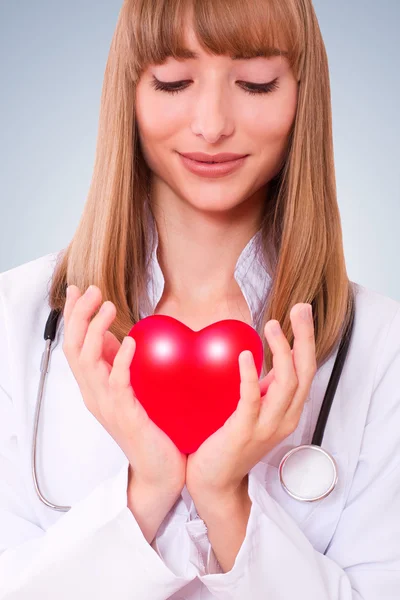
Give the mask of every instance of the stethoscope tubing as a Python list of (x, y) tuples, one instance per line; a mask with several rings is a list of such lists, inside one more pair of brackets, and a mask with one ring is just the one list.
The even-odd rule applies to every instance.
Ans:
[(35, 490), (38, 497), (45, 505), (54, 510), (64, 512), (68, 512), (72, 507), (56, 505), (45, 498), (40, 489), (37, 476), (37, 449), (38, 429), (40, 413), (46, 376), (49, 371), (49, 365), (51, 345), (55, 338), (58, 319), (60, 315), (60, 311), (52, 311), (46, 324), (45, 333), (45, 349), (42, 355), (40, 370), (40, 375), (34, 420), (34, 427), (32, 445), (32, 455), (31, 459), (32, 467), (32, 474)]
[[(352, 298), (352, 305), (350, 318), (345, 332), (342, 337), (333, 369), (329, 380), (312, 440), (311, 445), (302, 445), (294, 448), (285, 454), (279, 466), (280, 481), (286, 492), (296, 500), (309, 502), (322, 499), (332, 492), (338, 480), (337, 471), (337, 463), (329, 453), (321, 448), (325, 429), (336, 391), (346, 358), (351, 340), (355, 317), (354, 298)], [(333, 476), (331, 484), (324, 493), (311, 499), (306, 499), (290, 490), (285, 484), (282, 474), (285, 463), (295, 452), (310, 448), (322, 452), (330, 461), (333, 468)], [(49, 501), (42, 493), (38, 482), (37, 471), (37, 443), (40, 412), (44, 393), (44, 387), (49, 368), (51, 345), (55, 338), (59, 319), (62, 311), (52, 309), (46, 323), (44, 334), (45, 346), (40, 365), (40, 379), (38, 389), (34, 422), (31, 459), (32, 463), (32, 475), (36, 494), (43, 504), (54, 510), (67, 513), (71, 507), (67, 506), (57, 505)]]

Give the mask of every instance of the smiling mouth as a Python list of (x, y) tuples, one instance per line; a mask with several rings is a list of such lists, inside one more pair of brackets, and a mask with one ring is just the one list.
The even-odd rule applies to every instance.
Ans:
[(195, 162), (197, 162), (205, 164), (224, 164), (228, 162), (233, 162), (238, 160), (243, 157), (237, 157), (239, 158), (232, 159), (225, 161), (206, 161), (195, 159), (189, 159), (192, 160)]

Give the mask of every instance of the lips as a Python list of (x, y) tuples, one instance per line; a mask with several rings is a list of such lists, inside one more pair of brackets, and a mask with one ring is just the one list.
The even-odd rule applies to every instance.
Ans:
[(208, 154), (200, 152), (191, 152), (187, 153), (179, 153), (185, 157), (199, 162), (212, 164), (215, 163), (227, 162), (236, 160), (247, 156), (246, 154), (228, 153), (220, 153), (213, 155)]
[[(241, 156), (239, 155), (239, 158), (231, 159), (232, 154), (228, 156), (229, 160), (226, 160), (227, 156), (226, 154), (222, 155), (214, 155), (214, 160), (217, 156), (219, 162), (208, 162), (190, 158), (187, 156), (178, 153), (184, 167), (197, 176), (208, 178), (217, 178), (232, 174), (233, 173), (242, 167), (248, 155)], [(220, 158), (226, 159), (221, 162)], [(204, 159), (204, 155), (202, 155), (202, 159)], [(237, 157), (238, 155), (233, 155)]]

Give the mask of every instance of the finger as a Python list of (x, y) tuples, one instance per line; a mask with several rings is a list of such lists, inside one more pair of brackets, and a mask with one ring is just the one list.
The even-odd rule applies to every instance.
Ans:
[(66, 300), (64, 306), (63, 315), (65, 328), (67, 327), (69, 320), (71, 314), (76, 302), (81, 295), (80, 289), (76, 286), (71, 284), (67, 287)]
[(115, 357), (112, 370), (111, 371), (109, 379), (109, 384), (112, 389), (116, 391), (121, 390), (125, 390), (131, 386), (130, 367), (136, 348), (136, 340), (130, 335), (124, 337), (121, 345)]
[(103, 356), (104, 360), (112, 367), (116, 355), (121, 345), (121, 344), (114, 334), (107, 330), (104, 335)]
[[(117, 353), (114, 359), (113, 365), (107, 379), (108, 393), (103, 398), (102, 412), (106, 415), (112, 414), (121, 427), (126, 428), (126, 420), (133, 414), (132, 409), (140, 408), (140, 404), (136, 403), (136, 399), (130, 384), (130, 366), (136, 346), (135, 340), (131, 336), (126, 336), (123, 340)], [(130, 434), (134, 435), (133, 430)]]
[(116, 316), (116, 306), (111, 302), (106, 300), (102, 305), (98, 313), (91, 321), (87, 329), (87, 332), (81, 349), (80, 358), (83, 363), (94, 366), (103, 356), (104, 338), (106, 332)]
[(274, 369), (272, 368), (264, 378), (259, 382), (260, 386), (260, 391), (261, 395), (263, 395), (267, 392), (268, 388), (274, 377)]
[(101, 292), (97, 286), (89, 286), (85, 293), (77, 299), (70, 315), (68, 326), (65, 330), (65, 342), (69, 348), (71, 348), (73, 352), (79, 355), (84, 342), (91, 319), (93, 314), (101, 302)]
[(264, 329), (268, 343), (272, 353), (272, 357), (274, 373), (274, 379), (280, 387), (288, 392), (290, 391), (294, 392), (297, 387), (297, 378), (294, 366), (292, 351), (290, 345), (277, 320), (269, 320)]
[[(317, 369), (315, 350), (315, 343), (314, 326), (312, 314), (306, 311), (309, 306), (311, 310), (311, 305), (302, 303), (294, 306), (290, 313), (291, 322), (294, 335), (293, 352), (293, 359), (298, 381), (298, 387), (292, 402), (288, 410), (287, 418), (293, 418), (300, 417), (305, 401), (308, 396), (313, 379)], [(303, 309), (307, 312), (303, 315)]]
[[(260, 380), (260, 387), (261, 395), (264, 395), (267, 391), (269, 386), (274, 378), (274, 370), (272, 367), (271, 369), (267, 374), (265, 377)], [(293, 348), (291, 352), (293, 356)]]
[(250, 422), (257, 420), (260, 408), (260, 386), (258, 376), (258, 374), (251, 351), (242, 351), (239, 356), (240, 384), (240, 399), (237, 408), (237, 412), (245, 421)]
[[(282, 331), (277, 320), (271, 320), (266, 323), (264, 330), (272, 353), (274, 375), (273, 379), (270, 383), (265, 402), (262, 403), (261, 412), (261, 417), (264, 424), (277, 427), (284, 416), (294, 396), (298, 384), (292, 356), (292, 352), (288, 341)], [(274, 325), (279, 325), (276, 331)]]

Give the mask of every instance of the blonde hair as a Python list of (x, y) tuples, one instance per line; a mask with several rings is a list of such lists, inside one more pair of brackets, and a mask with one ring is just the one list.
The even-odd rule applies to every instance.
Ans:
[(109, 330), (121, 341), (140, 317), (139, 308), (141, 302), (149, 302), (147, 295), (148, 256), (152, 238), (147, 217), (150, 171), (144, 160), (139, 144), (135, 114), (135, 90), (138, 79), (149, 63), (160, 63), (170, 55), (184, 58), (186, 51), (183, 36), (185, 19), (190, 8), (193, 27), (203, 48), (210, 53), (253, 56), (259, 52), (269, 53), (275, 48), (285, 48), (289, 62), (299, 83), (297, 112), (290, 135), (286, 159), (279, 173), (270, 183), (262, 224), (262, 247), (272, 278), (257, 331), (264, 342), (264, 371), (272, 369), (272, 355), (263, 333), (264, 323), (276, 318), (292, 347), (293, 337), (289, 314), (294, 304), (305, 301), (313, 305), (317, 366), (321, 366), (334, 350), (349, 319), (353, 300), (352, 284), (347, 277), (335, 181), (330, 86), (327, 55), (311, 0), (248, 0), (245, 9), (242, 0), (226, 0), (125, 0), (122, 5), (106, 65), (101, 101), (98, 136), (93, 174), (86, 203), (76, 231), (68, 246), (60, 255), (53, 276), (49, 293), (49, 303), (52, 309), (64, 310), (66, 286), (74, 283), (83, 293), (91, 283), (101, 288), (103, 301), (110, 300), (116, 305), (117, 315)]

